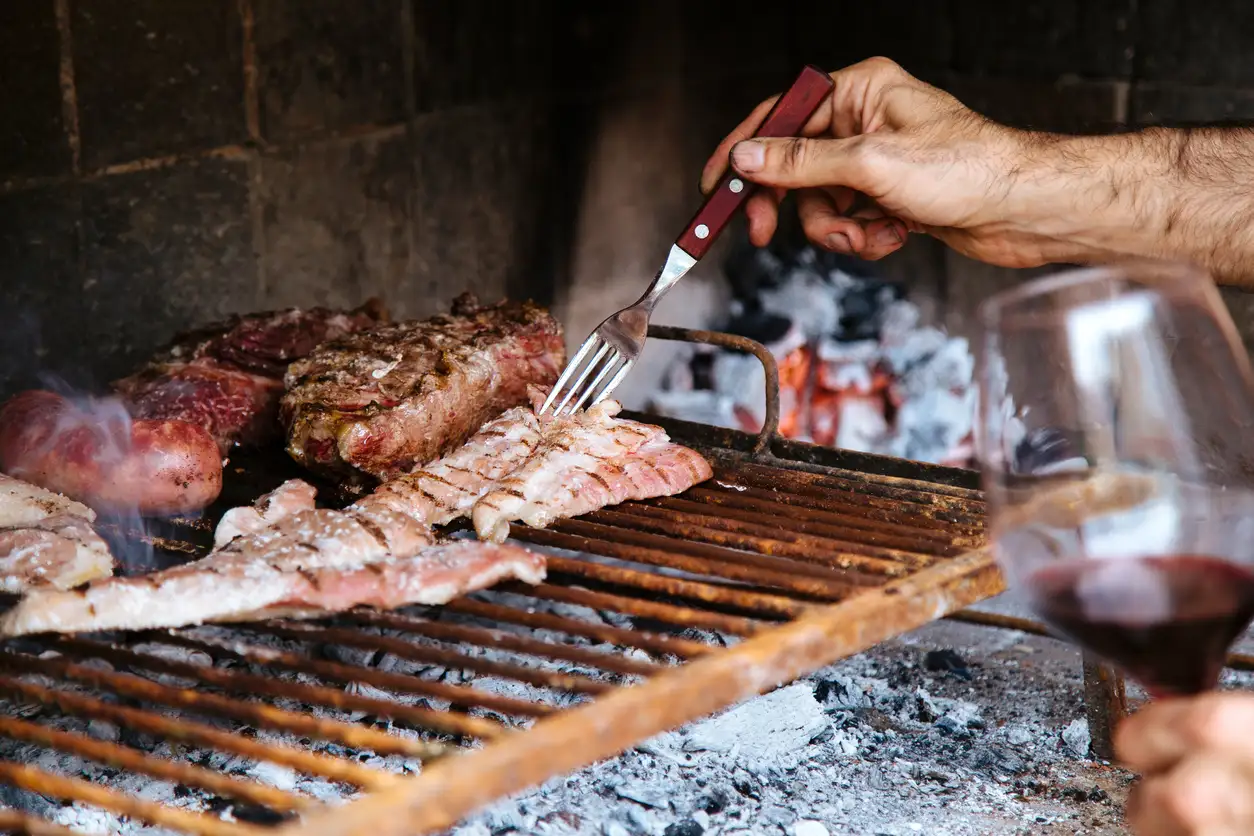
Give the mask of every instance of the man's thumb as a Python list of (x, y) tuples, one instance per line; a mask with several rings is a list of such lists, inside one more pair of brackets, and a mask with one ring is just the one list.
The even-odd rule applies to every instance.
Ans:
[(851, 146), (851, 140), (791, 138), (758, 138), (738, 142), (731, 151), (731, 165), (736, 171), (757, 184), (792, 189), (828, 186), (843, 186), (859, 189), (864, 186), (861, 167), (855, 158), (857, 154)]

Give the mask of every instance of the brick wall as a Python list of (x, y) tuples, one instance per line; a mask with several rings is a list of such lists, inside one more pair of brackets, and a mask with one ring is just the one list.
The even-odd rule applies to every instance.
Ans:
[[(1040, 128), (1090, 132), (1151, 123), (1193, 123), (1254, 118), (1254, 8), (1236, 0), (1188, 5), (1173, 0), (907, 1), (888, 11), (870, 4), (685, 0), (596, 3), (559, 0), (25, 0), (0, 4), (0, 378), (4, 389), (27, 383), (34, 368), (99, 380), (123, 371), (180, 327), (226, 313), (293, 304), (349, 305), (382, 294), (399, 315), (425, 315), (467, 287), (487, 297), (528, 295), (557, 305), (575, 332), (619, 296), (635, 296), (668, 238), (696, 204), (695, 179), (708, 148), (756, 101), (788, 82), (802, 61), (833, 67), (882, 53), (996, 118)], [(970, 264), (921, 239), (882, 265), (933, 298), (952, 327), (966, 329), (972, 307), (985, 294), (1023, 276)], [(1246, 333), (1254, 333), (1254, 304), (1229, 296)], [(716, 300), (714, 264), (694, 293)]]

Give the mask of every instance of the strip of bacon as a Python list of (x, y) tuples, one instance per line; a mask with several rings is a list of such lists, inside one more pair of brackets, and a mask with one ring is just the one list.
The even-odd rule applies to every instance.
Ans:
[(434, 541), (429, 529), (406, 516), (382, 509), (361, 513), (316, 509), (298, 512), (257, 533), (238, 537), (204, 559), (144, 576), (113, 578), (93, 583), (82, 589), (32, 591), (0, 620), (0, 633), (11, 635), (45, 632), (80, 632), (113, 629), (142, 629), (185, 626), (262, 610), (289, 599), (317, 571), (352, 572), (369, 563), (416, 554)]
[(501, 480), (473, 506), (471, 517), (480, 540), (504, 542), (511, 522), (520, 520), (534, 527), (543, 527), (556, 519), (575, 516), (623, 501), (676, 494), (712, 476), (712, 468), (698, 453), (671, 442), (662, 428), (615, 417), (622, 408), (617, 402), (607, 400), (577, 415), (549, 420), (543, 427), (543, 439), (535, 452), (523, 465)]
[(263, 610), (234, 619), (287, 617), (294, 618), (316, 617), (364, 605), (381, 609), (391, 609), (414, 604), (432, 606), (444, 604), (468, 592), (486, 588), (504, 580), (514, 578), (530, 584), (539, 584), (545, 577), (544, 557), (518, 546), (463, 540), (431, 546), (408, 558), (397, 558), (369, 564), (350, 572), (323, 570), (302, 574), (286, 599)]
[(532, 409), (517, 406), (484, 425), (466, 444), (439, 460), (383, 484), (370, 495), (355, 504), (359, 507), (386, 507), (430, 525), (444, 524), (469, 513), (476, 501), (500, 479), (513, 471), (531, 456), (541, 441), (540, 423)]

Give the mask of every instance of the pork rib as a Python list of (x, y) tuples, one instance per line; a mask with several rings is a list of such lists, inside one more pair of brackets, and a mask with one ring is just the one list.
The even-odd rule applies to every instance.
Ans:
[(560, 326), (546, 310), (530, 303), (503, 302), (484, 308), (468, 293), (456, 301), (451, 314), (351, 334), (327, 343), (289, 367), (281, 414), (288, 431), (288, 452), (309, 469), (348, 477), (366, 473), (383, 481), (413, 470), (460, 446), (486, 422), (510, 408), (526, 403), (528, 384), (553, 385), (566, 359)]
[(475, 503), (471, 515), (477, 533), (481, 540), (501, 542), (508, 536), (510, 522), (520, 521), (539, 529), (560, 518), (573, 517), (629, 500), (674, 495), (713, 476), (709, 463), (694, 451), (672, 442), (662, 428), (615, 417), (622, 408), (616, 401), (605, 401), (573, 416), (550, 419), (543, 424), (542, 440), (528, 461), (501, 480)]
[(466, 443), (446, 456), (426, 466), (387, 482), (356, 504), (360, 506), (379, 505), (404, 513), (430, 525), (440, 525), (469, 514), (475, 502), (499, 480), (513, 471), (529, 458), (541, 441), (540, 423), (533, 411), (526, 407), (515, 407), (487, 424)]
[(82, 504), (55, 493), (11, 477), (0, 475), (0, 591), (15, 593), (41, 588), (68, 589), (89, 581), (111, 576), (115, 563), (105, 543), (90, 525), (95, 518), (94, 512)]

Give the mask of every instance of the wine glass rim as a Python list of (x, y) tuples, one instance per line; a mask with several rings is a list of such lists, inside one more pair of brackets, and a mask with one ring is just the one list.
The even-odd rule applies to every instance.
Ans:
[(1128, 258), (1102, 265), (1071, 268), (1024, 282), (1016, 286), (991, 295), (980, 304), (977, 316), (983, 325), (991, 327), (999, 320), (1004, 318), (1006, 310), (1024, 301), (1047, 296), (1068, 289), (1096, 282), (1114, 276), (1122, 275), (1135, 280), (1138, 271), (1152, 271), (1155, 277), (1155, 286), (1188, 286), (1193, 281), (1209, 279), (1209, 275), (1193, 264), (1181, 261), (1138, 258)]

